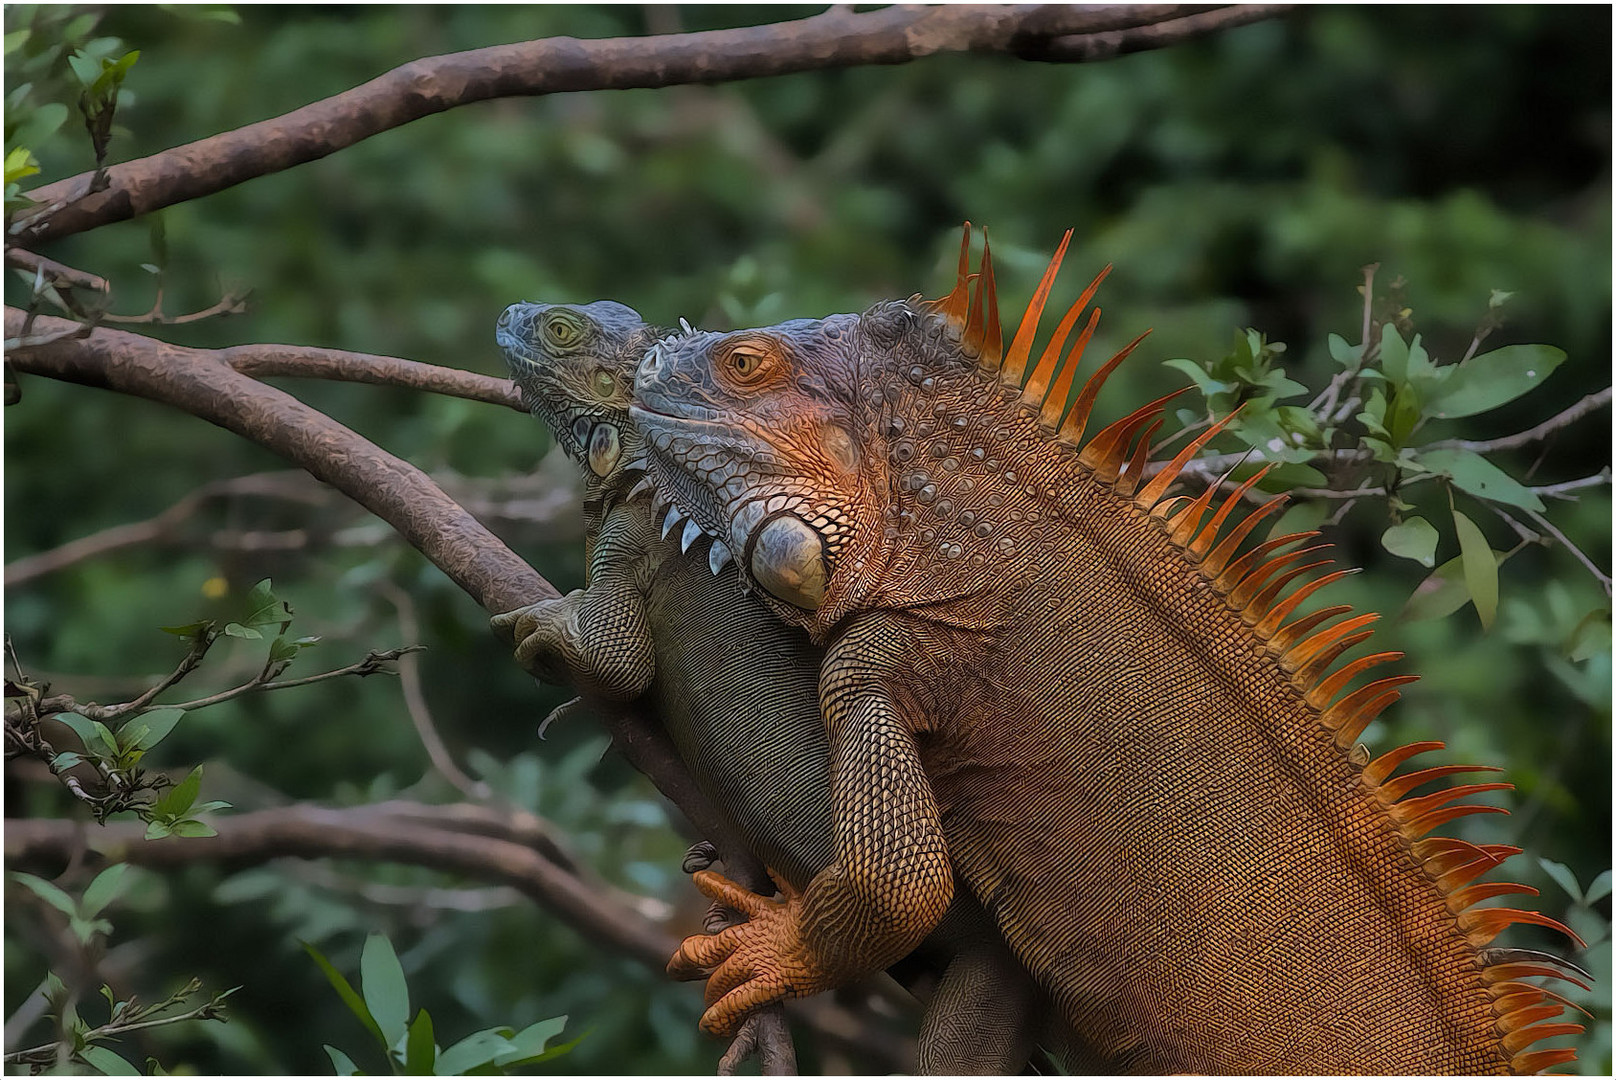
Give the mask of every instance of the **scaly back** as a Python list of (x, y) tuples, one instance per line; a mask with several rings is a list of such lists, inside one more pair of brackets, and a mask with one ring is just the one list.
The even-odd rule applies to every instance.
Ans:
[[(1330, 566), (1320, 546), (1289, 550), (1319, 535), (1308, 531), (1270, 539), (1241, 552), (1245, 539), (1287, 501), (1279, 495), (1234, 522), (1232, 513), (1267, 470), (1258, 471), (1220, 501), (1224, 481), (1212, 484), (1197, 497), (1167, 495), (1186, 464), (1233, 418), (1229, 415), (1208, 427), (1146, 481), (1150, 441), (1174, 392), (1085, 437), (1091, 408), (1106, 377), (1143, 339), (1135, 339), (1089, 377), (1068, 407), (1076, 369), (1100, 313), (1091, 312), (1069, 353), (1064, 345), (1110, 267), (1101, 272), (1066, 313), (1035, 363), (1031, 358), (1039, 320), (1072, 233), (1062, 239), (1007, 350), (1003, 343), (990, 252), (985, 242), (978, 270), (970, 273), (970, 227), (967, 222), (955, 288), (928, 306), (945, 320), (982, 377), (1033, 415), (1046, 437), (1074, 452), (1087, 481), (1127, 501), (1157, 524), (1184, 567), (1191, 568), (1238, 618), (1249, 646), (1295, 689), (1306, 712), (1339, 753), (1338, 765), (1357, 777), (1378, 820), (1364, 827), (1389, 832), (1406, 852), (1412, 873), (1428, 880), (1428, 888), (1408, 883), (1414, 893), (1432, 892), (1440, 902), (1421, 915), (1410, 939), (1447, 942), (1445, 953), (1459, 957), (1456, 969), (1440, 971), (1455, 999), (1468, 998), (1453, 1022), (1477, 1027), (1458, 1043), (1495, 1045), (1498, 1065), (1517, 1073), (1531, 1073), (1576, 1059), (1572, 1048), (1531, 1049), (1540, 1040), (1582, 1031), (1579, 1024), (1553, 1022), (1570, 1003), (1554, 990), (1526, 980), (1561, 979), (1584, 987), (1585, 973), (1548, 953), (1491, 947), (1496, 935), (1514, 923), (1531, 923), (1577, 936), (1548, 915), (1510, 907), (1480, 906), (1494, 897), (1537, 890), (1507, 882), (1474, 883), (1521, 849), (1430, 835), (1436, 829), (1464, 815), (1506, 812), (1496, 807), (1460, 802), (1471, 795), (1512, 787), (1500, 782), (1462, 784), (1420, 796), (1412, 793), (1431, 781), (1462, 773), (1498, 771), (1479, 766), (1443, 765), (1399, 772), (1412, 758), (1445, 745), (1431, 740), (1399, 747), (1372, 758), (1356, 739), (1415, 676), (1382, 676), (1352, 687), (1357, 677), (1403, 655), (1381, 651), (1341, 664), (1342, 654), (1370, 638), (1369, 625), (1379, 617), (1336, 605), (1295, 617), (1301, 605), (1326, 585), (1352, 571), (1317, 572)], [(1395, 1040), (1395, 1021), (1388, 1017), (1388, 1039)]]

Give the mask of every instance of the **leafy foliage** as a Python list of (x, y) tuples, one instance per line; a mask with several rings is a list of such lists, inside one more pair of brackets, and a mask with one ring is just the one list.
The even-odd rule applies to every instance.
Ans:
[[(535, 1023), (519, 1031), (504, 1026), (475, 1032), (444, 1049), (436, 1046), (432, 1019), (424, 1007), (409, 1019), (409, 997), (403, 970), (389, 940), (379, 933), (367, 937), (361, 960), (363, 994), (355, 989), (318, 949), (305, 942), (302, 946), (315, 961), (339, 997), (372, 1036), (393, 1075), (508, 1075), (510, 1071), (544, 1063), (568, 1053), (583, 1037), (549, 1048), (548, 1043), (563, 1031), (567, 1019), (564, 1015)], [(326, 1051), (338, 1075), (363, 1075), (348, 1054), (327, 1044)]]

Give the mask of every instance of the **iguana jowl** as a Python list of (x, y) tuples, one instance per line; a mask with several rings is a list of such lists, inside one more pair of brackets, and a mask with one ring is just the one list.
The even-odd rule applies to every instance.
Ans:
[(1291, 618), (1332, 574), (1281, 590), (1324, 562), (1307, 532), (1240, 547), (1282, 497), (1230, 525), (1230, 514), (1257, 477), (1229, 497), (1163, 498), (1180, 470), (1222, 425), (1208, 429), (1146, 483), (1142, 469), (1165, 397), (1083, 439), (1090, 409), (1105, 377), (1135, 346), (1111, 358), (1067, 406), (1078, 356), (1095, 328), (1096, 308), (1064, 362), (1061, 353), (1100, 280), (1078, 298), (1029, 372), (1036, 326), (1067, 242), (1063, 241), (1007, 351), (1003, 347), (988, 251), (973, 275), (963, 247), (958, 285), (943, 301), (883, 303), (866, 313), (725, 334), (691, 333), (652, 348), (638, 375), (632, 418), (649, 436), (654, 477), (703, 527), (723, 539), (782, 616), (828, 646), (819, 689), (831, 745), (837, 859), (798, 896), (781, 905), (746, 898), (716, 874), (697, 875), (703, 891), (755, 911), (750, 923), (683, 944), (674, 966), (688, 978), (710, 973), (706, 1025), (724, 1031), (759, 1002), (825, 989), (908, 950), (949, 903), (956, 869), (1072, 1025), (1114, 1072), (1532, 1072), (1574, 1059), (1571, 1049), (1530, 1049), (1539, 1040), (1581, 1029), (1556, 1022), (1562, 999), (1527, 978), (1573, 978), (1576, 970), (1543, 953), (1488, 948), (1510, 923), (1560, 924), (1538, 913), (1476, 904), (1524, 886), (1472, 882), (1517, 849), (1427, 835), (1447, 820), (1495, 808), (1451, 803), (1508, 784), (1466, 784), (1418, 796), (1416, 788), (1469, 767), (1443, 766), (1393, 775), (1408, 759), (1441, 743), (1414, 743), (1370, 760), (1355, 739), (1411, 676), (1384, 677), (1348, 691), (1354, 677), (1400, 653), (1337, 662), (1374, 620), (1338, 606)]
[[(587, 305), (516, 304), (504, 312), (495, 333), (527, 405), (553, 429), (562, 447), (590, 470), (586, 491), (588, 588), (496, 617), (495, 627), (514, 638), (519, 663), (611, 702), (649, 702), (697, 782), (769, 867), (797, 888), (804, 885), (833, 858), (828, 749), (816, 697), (822, 651), (742, 590), (723, 544), (703, 545), (700, 530), (643, 493), (643, 440), (627, 419), (630, 388), (642, 354), (662, 334), (621, 303), (602, 301)], [(1049, 1006), (974, 903), (964, 897), (907, 974), (935, 982), (919, 1039), (920, 1068), (931, 1073), (1017, 1072), (1025, 1066), (1036, 1035), (1080, 1061), (1060, 1031), (1043, 1029)]]

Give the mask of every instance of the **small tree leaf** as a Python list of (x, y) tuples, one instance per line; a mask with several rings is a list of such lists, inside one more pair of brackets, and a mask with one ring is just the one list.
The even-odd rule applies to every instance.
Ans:
[(323, 1047), (329, 1057), (338, 1076), (349, 1076), (362, 1075), (352, 1060), (342, 1051), (326, 1043)]
[(408, 993), (402, 968), (388, 939), (379, 932), (368, 935), (361, 957), (361, 985), (365, 1001), (381, 1032), (387, 1047), (391, 1047), (406, 1034), (408, 1022)]
[(185, 714), (185, 710), (174, 708), (164, 708), (153, 710), (142, 715), (141, 720), (147, 729), (138, 740), (124, 740), (143, 750), (148, 750), (155, 746), (170, 734), (179, 721)]
[(1456, 368), (1443, 385), (1431, 394), (1427, 409), (1436, 417), (1446, 419), (1465, 417), (1496, 408), (1528, 392), (1540, 383), (1566, 359), (1565, 352), (1552, 346), (1523, 344), (1508, 346), (1476, 356)]
[(438, 1055), (435, 1067), (435, 1075), (462, 1075), (490, 1062), (510, 1048), (509, 1040), (494, 1030), (484, 1030), (472, 1034), (461, 1040)]
[(259, 631), (234, 622), (226, 624), (224, 632), (227, 636), (257, 640), (262, 639), (263, 635)]
[(212, 620), (203, 620), (179, 626), (166, 626), (158, 628), (164, 632), (185, 638), (197, 638), (210, 629), (214, 625)]
[(185, 819), (174, 823), (171, 827), (173, 835), (183, 837), (198, 838), (216, 836), (217, 832), (213, 827), (203, 822), (193, 819)]
[(62, 772), (82, 762), (82, 757), (79, 753), (70, 751), (57, 754), (51, 760), (51, 768), (57, 772)]
[(1381, 537), (1382, 546), (1392, 554), (1415, 561), (1428, 568), (1433, 567), (1439, 536), (1437, 529), (1421, 517), (1410, 517), (1386, 530)]
[(1542, 868), (1566, 893), (1575, 902), (1582, 902), (1584, 896), (1583, 891), (1574, 874), (1567, 865), (1544, 858), (1536, 860)]
[(530, 1058), (543, 1052), (548, 1042), (563, 1031), (568, 1017), (563, 1015), (534, 1023), (508, 1038), (509, 1049), (494, 1058), (495, 1065), (504, 1066), (515, 1060)]
[(1350, 370), (1358, 365), (1362, 358), (1362, 347), (1348, 344), (1344, 338), (1336, 334), (1330, 334), (1328, 338), (1328, 347), (1332, 359), (1342, 367)]
[(1409, 349), (1392, 323), (1386, 323), (1383, 327), (1379, 363), (1380, 369), (1388, 379), (1395, 383), (1401, 384), (1407, 382)]
[(1430, 471), (1448, 476), (1462, 490), (1477, 497), (1514, 506), (1540, 511), (1544, 510), (1544, 504), (1537, 495), (1478, 454), (1465, 449), (1438, 449), (1418, 453), (1416, 460), (1419, 466)]
[(409, 1026), (406, 1043), (404, 1070), (407, 1075), (432, 1075), (436, 1054), (433, 1026), (428, 1012), (423, 1007)]
[(77, 1055), (102, 1074), (111, 1076), (122, 1075), (141, 1076), (141, 1071), (131, 1063), (106, 1047), (92, 1044), (84, 1047)]
[(307, 942), (300, 942), (303, 948), (318, 965), (342, 1001), (361, 1022), (376, 1040), (385, 1048), (389, 1045), (383, 1037), (381, 1030), (372, 1016), (365, 1002), (346, 979), (315, 946)]
[(144, 838), (148, 841), (165, 838), (171, 835), (171, 831), (168, 825), (162, 821), (155, 820), (148, 822)]
[(51, 906), (69, 917), (77, 915), (77, 905), (73, 898), (57, 886), (39, 877), (21, 872), (11, 872), (9, 876), (15, 881), (29, 889)]
[(86, 918), (93, 918), (103, 910), (105, 906), (117, 897), (121, 891), (123, 877), (128, 868), (128, 863), (119, 863), (108, 867), (96, 876), (85, 890), (80, 905), (80, 914)]
[(1496, 615), (1498, 595), (1497, 559), (1480, 529), (1463, 513), (1453, 510), (1453, 518), (1460, 545), (1464, 579), (1466, 586), (1484, 629), (1490, 629)]
[(1583, 900), (1584, 904), (1594, 904), (1612, 892), (1612, 873), (1609, 869), (1598, 875), (1586, 890)]

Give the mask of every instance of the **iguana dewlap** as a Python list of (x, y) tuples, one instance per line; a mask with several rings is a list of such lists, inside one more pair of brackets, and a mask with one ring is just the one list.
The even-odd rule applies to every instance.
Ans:
[(786, 971), (794, 994), (828, 989), (912, 946), (948, 904), (956, 870), (1106, 1069), (1122, 1072), (1531, 1072), (1574, 1059), (1571, 1049), (1533, 1049), (1539, 1040), (1581, 1029), (1554, 1021), (1562, 999), (1527, 979), (1571, 976), (1552, 956), (1488, 946), (1512, 922), (1558, 923), (1537, 913), (1477, 904), (1524, 886), (1470, 883), (1515, 850), (1429, 835), (1453, 817), (1494, 809), (1455, 801), (1506, 784), (1466, 784), (1428, 793), (1422, 786), (1465, 767), (1393, 773), (1431, 742), (1360, 757), (1356, 737), (1410, 677), (1353, 680), (1394, 653), (1338, 662), (1373, 619), (1336, 607), (1295, 615), (1326, 577), (1282, 590), (1323, 563), (1309, 533), (1243, 544), (1283, 499), (1232, 521), (1255, 476), (1228, 497), (1163, 498), (1181, 467), (1219, 430), (1214, 424), (1146, 483), (1142, 471), (1164, 398), (1083, 439), (1091, 404), (1121, 351), (1067, 405), (1077, 360), (1095, 325), (1095, 309), (1064, 363), (1061, 355), (1099, 280), (1070, 309), (1035, 365), (1030, 351), (1064, 241), (1008, 350), (1003, 350), (989, 254), (943, 301), (884, 303), (865, 313), (723, 334), (690, 332), (652, 348), (638, 374), (632, 418), (647, 433), (655, 479), (700, 526), (721, 538), (780, 615), (827, 645), (819, 691), (830, 741), (836, 861), (786, 904), (759, 904), (751, 923), (684, 945), (684, 974), (711, 972), (709, 1023), (728, 1024), (777, 996)]
[[(743, 594), (726, 550), (650, 497), (629, 497), (642, 473), (643, 440), (627, 420), (628, 395), (640, 357), (660, 334), (625, 306), (607, 301), (586, 305), (514, 304), (500, 319), (497, 338), (531, 411), (552, 428), (561, 447), (587, 467), (588, 588), (498, 617), (494, 624), (515, 638), (518, 657), (529, 669), (560, 677), (606, 701), (647, 701), (661, 720), (690, 772), (766, 864), (799, 888), (830, 862), (833, 850), (827, 744), (816, 696), (822, 654), (800, 631), (782, 624), (759, 600)], [(947, 1073), (1017, 1072), (1023, 1068), (1049, 1008), (975, 904), (964, 900), (915, 961), (916, 972), (937, 985), (925, 1014), (919, 1050), (922, 1071)]]

